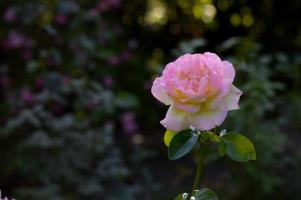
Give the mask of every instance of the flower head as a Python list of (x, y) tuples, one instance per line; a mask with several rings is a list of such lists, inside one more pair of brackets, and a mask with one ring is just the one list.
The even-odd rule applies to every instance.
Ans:
[(193, 126), (200, 130), (209, 130), (221, 124), (225, 119), (229, 110), (239, 109), (238, 102), (242, 92), (232, 84), (235, 76), (235, 71), (232, 64), (227, 61), (222, 61), (216, 54), (207, 52), (203, 54), (186, 54), (180, 57), (175, 61), (167, 64), (163, 72), (162, 76), (155, 79), (151, 90), (154, 97), (166, 105), (170, 105), (165, 118), (161, 122), (162, 125), (169, 130), (180, 131)]

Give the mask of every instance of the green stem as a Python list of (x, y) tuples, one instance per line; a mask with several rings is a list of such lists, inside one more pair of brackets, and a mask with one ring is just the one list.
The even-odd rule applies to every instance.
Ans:
[(201, 179), (203, 175), (204, 171), (204, 162), (205, 152), (205, 148), (203, 144), (202, 146), (199, 142), (200, 146), (200, 147), (198, 155), (198, 162), (196, 174), (193, 187), (192, 189), (192, 193), (190, 194), (193, 194), (195, 190), (199, 189), (201, 183)]

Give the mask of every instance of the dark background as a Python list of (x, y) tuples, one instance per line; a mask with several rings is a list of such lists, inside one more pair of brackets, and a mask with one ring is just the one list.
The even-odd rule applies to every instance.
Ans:
[(150, 199), (169, 200), (180, 192), (191, 191), (195, 167), (195, 159), (193, 154), (175, 162), (169, 162), (162, 138), (165, 130), (158, 122), (164, 118), (167, 108), (155, 100), (149, 93), (153, 78), (158, 75), (166, 64), (184, 53), (211, 51), (234, 63), (237, 73), (235, 83), (244, 93), (240, 102), (240, 110), (232, 111), (220, 129), (243, 133), (254, 141), (257, 152), (257, 161), (241, 164), (211, 153), (206, 161), (206, 174), (203, 180), (203, 186), (212, 188), (222, 200), (267, 200), (301, 200), (301, 167), (301, 122), (301, 51), (301, 1), (295, 0), (228, 0), (99, 0), (35, 0), (1, 0), (0, 5), (0, 92), (0, 187), (2, 194), (18, 199), (56, 200), (97, 199), (113, 200)]

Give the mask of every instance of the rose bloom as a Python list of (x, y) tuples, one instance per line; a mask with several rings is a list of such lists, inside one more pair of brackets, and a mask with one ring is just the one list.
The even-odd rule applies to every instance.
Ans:
[(166, 129), (174, 131), (180, 131), (189, 128), (191, 125), (199, 130), (209, 130), (221, 124), (226, 118), (228, 111), (238, 109), (238, 102), (242, 92), (232, 84), (235, 76), (235, 71), (232, 64), (227, 61), (222, 61), (216, 54), (207, 52), (203, 54), (186, 54), (180, 57), (175, 61), (168, 64), (166, 66), (161, 77), (157, 77), (154, 81), (151, 91), (154, 97), (163, 103), (169, 106), (166, 116), (161, 122), (161, 123)]

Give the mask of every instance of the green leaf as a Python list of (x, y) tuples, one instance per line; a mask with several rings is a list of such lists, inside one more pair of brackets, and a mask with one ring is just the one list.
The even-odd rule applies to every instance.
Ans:
[(225, 142), (221, 141), (223, 142), (218, 143), (218, 152), (220, 156), (224, 156), (226, 153), (226, 146)]
[(199, 190), (196, 192), (195, 193), (193, 196), (195, 197), (195, 200), (219, 200), (219, 199), (215, 193), (211, 190), (207, 188), (202, 188), (204, 189)]
[(164, 142), (167, 147), (168, 147), (172, 139), (177, 133), (173, 131), (169, 130), (166, 130), (165, 134), (164, 135)]
[(178, 133), (172, 138), (168, 151), (168, 155), (170, 160), (176, 160), (182, 157), (188, 153), (189, 153), (196, 143), (198, 138), (196, 134), (191, 130), (185, 130)]
[(256, 160), (256, 152), (253, 143), (246, 137), (242, 135), (235, 133), (228, 133), (222, 137), (222, 142), (220, 143), (224, 143), (227, 155), (234, 160), (240, 162), (246, 162), (252, 160)]

